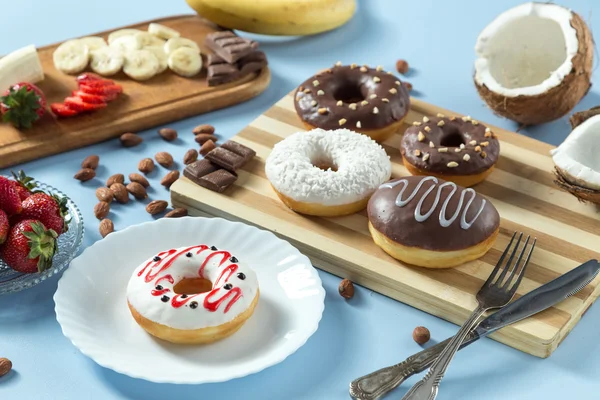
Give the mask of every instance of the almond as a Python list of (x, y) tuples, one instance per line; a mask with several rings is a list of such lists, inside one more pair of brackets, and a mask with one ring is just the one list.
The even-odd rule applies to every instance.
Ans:
[(99, 225), (99, 231), (101, 235), (103, 238), (114, 231), (114, 226), (113, 222), (109, 219), (106, 218), (102, 220), (101, 221)]
[(204, 145), (203, 143), (199, 151), (201, 155), (205, 156), (211, 151), (216, 148), (216, 147), (215, 143), (211, 140), (209, 140), (204, 143)]
[(409, 69), (409, 65), (407, 61), (402, 59), (398, 59), (396, 63), (396, 69), (399, 73), (404, 74), (406, 74), (407, 73)]
[(211, 140), (214, 142), (215, 142), (219, 139), (217, 137), (211, 134), (199, 134), (195, 136), (195, 141), (201, 145), (205, 143), (206, 141)]
[(151, 202), (146, 206), (146, 210), (149, 214), (153, 215), (158, 214), (162, 212), (167, 208), (168, 204), (168, 202), (163, 200), (155, 200)]
[(167, 188), (171, 188), (170, 187), (180, 176), (180, 172), (176, 170), (172, 170), (168, 174), (164, 176), (160, 183)]
[(154, 161), (150, 158), (145, 158), (140, 161), (138, 165), (138, 168), (142, 173), (147, 174), (153, 171), (155, 166)]
[(9, 359), (5, 358), (0, 358), (0, 377), (1, 377), (8, 374), (11, 371), (12, 367), (12, 363)]
[(148, 181), (143, 175), (136, 173), (130, 173), (129, 176), (129, 180), (132, 182), (136, 182), (140, 184), (146, 188), (150, 186), (150, 185)]
[(124, 184), (124, 175), (119, 173), (120, 174), (115, 174), (111, 176), (107, 179), (106, 186), (110, 188), (114, 183), (117, 183)]
[(122, 204), (125, 204), (129, 202), (129, 195), (127, 190), (125, 186), (121, 183), (115, 183), (110, 186), (110, 189), (113, 193), (114, 197), (116, 201)]
[(177, 139), (178, 135), (177, 131), (175, 129), (167, 128), (163, 128), (158, 131), (158, 133), (164, 140), (168, 141), (172, 141), (176, 139)]
[(132, 194), (135, 198), (139, 200), (147, 198), (147, 194), (146, 190), (140, 183), (134, 182), (130, 182), (126, 187), (127, 191)]
[(74, 176), (74, 178), (82, 182), (88, 181), (96, 176), (96, 171), (90, 168), (83, 168), (77, 172)]
[(133, 147), (142, 143), (143, 139), (138, 135), (134, 133), (126, 133), (120, 136), (120, 140), (123, 146), (126, 147)]
[(108, 202), (101, 201), (95, 205), (94, 210), (94, 215), (95, 215), (97, 219), (101, 220), (107, 216), (110, 211), (110, 207)]
[(100, 187), (96, 189), (96, 196), (98, 200), (102, 202), (111, 203), (113, 199), (114, 195), (112, 191), (109, 188), (105, 187)]
[(87, 168), (94, 169), (94, 170), (98, 167), (99, 163), (99, 156), (97, 155), (90, 155), (83, 160), (81, 166), (83, 168)]
[(195, 135), (202, 134), (212, 134), (215, 132), (215, 128), (211, 125), (207, 124), (203, 124), (195, 127), (192, 131)]
[(189, 149), (185, 154), (183, 158), (183, 163), (186, 165), (188, 165), (196, 161), (197, 161), (198, 155), (198, 151), (194, 149)]
[(159, 152), (155, 154), (155, 160), (162, 166), (166, 168), (168, 168), (172, 166), (174, 161), (172, 156), (167, 152)]
[(176, 208), (165, 214), (164, 218), (176, 218), (183, 217), (188, 215), (188, 213), (187, 209), (183, 208)]

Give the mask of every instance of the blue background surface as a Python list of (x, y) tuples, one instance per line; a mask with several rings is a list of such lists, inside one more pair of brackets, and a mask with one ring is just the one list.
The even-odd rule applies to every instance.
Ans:
[[(193, 386), (156, 384), (124, 376), (100, 367), (80, 353), (62, 334), (55, 317), (52, 296), (57, 286), (57, 277), (22, 293), (0, 297), (0, 356), (13, 360), (15, 371), (0, 380), (0, 399), (220, 399), (346, 399), (349, 381), (375, 369), (396, 363), (421, 349), (410, 337), (414, 326), (425, 325), (431, 330), (434, 343), (455, 334), (457, 326), (360, 287), (354, 299), (346, 302), (337, 293), (339, 278), (320, 272), (327, 293), (325, 312), (319, 329), (304, 347), (280, 364), (255, 375), (224, 383)], [(297, 38), (259, 38), (271, 65), (273, 79), (269, 89), (258, 98), (238, 106), (170, 124), (183, 133), (200, 123), (212, 123), (224, 138), (235, 134), (307, 77), (336, 61), (383, 66), (392, 71), (397, 58), (407, 59), (414, 70), (405, 78), (413, 84), (415, 97), (513, 131), (518, 125), (495, 117), (479, 98), (472, 82), (475, 37), (499, 13), (521, 1), (508, 0), (485, 2), (478, 0), (433, 1), (360, 0), (359, 10), (351, 22), (338, 30), (315, 37)], [(487, 339), (458, 353), (442, 384), (439, 400), (599, 398), (600, 388), (600, 343), (597, 332), (600, 327), (600, 308), (595, 304), (551, 358), (542, 360)], [(66, 0), (3, 0), (0, 55), (31, 43), (41, 46), (74, 37), (160, 17), (191, 12), (184, 0), (110, 0), (77, 2)], [(20, 165), (31, 175), (69, 194), (82, 210), (87, 229), (84, 247), (100, 239), (92, 209), (95, 202), (94, 189), (113, 172), (134, 172), (141, 154), (151, 154), (166, 148), (179, 160), (187, 149), (194, 146), (192, 135), (180, 135), (184, 143), (166, 145), (153, 130), (144, 133), (145, 143), (133, 151), (121, 148), (117, 140)], [(522, 130), (524, 134), (558, 145), (570, 131), (566, 117), (556, 122)], [(117, 230), (151, 219), (139, 201), (111, 213)], [(92, 153), (102, 156), (98, 179), (82, 185), (72, 178), (83, 158)], [(593, 14), (593, 0), (560, 1), (582, 15), (594, 32), (600, 32), (600, 25)], [(593, 88), (576, 109), (583, 109), (600, 104), (598, 90)], [(168, 194), (159, 184), (159, 178), (152, 178), (153, 198), (168, 198)], [(414, 377), (388, 398), (398, 398), (416, 381)]]

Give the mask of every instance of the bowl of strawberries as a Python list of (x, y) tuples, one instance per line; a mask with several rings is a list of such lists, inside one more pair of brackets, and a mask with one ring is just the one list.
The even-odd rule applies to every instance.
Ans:
[(20, 171), (11, 177), (0, 176), (0, 295), (20, 291), (31, 287), (64, 270), (77, 254), (82, 244), (84, 233), (83, 219), (75, 203), (60, 191), (44, 183), (39, 182)]

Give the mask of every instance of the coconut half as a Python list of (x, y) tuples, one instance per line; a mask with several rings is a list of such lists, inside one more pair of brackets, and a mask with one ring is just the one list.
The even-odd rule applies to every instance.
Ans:
[(496, 114), (527, 125), (539, 124), (560, 118), (572, 110), (589, 89), (593, 62), (593, 39), (589, 28), (580, 16), (569, 9), (553, 4), (529, 2), (503, 12), (481, 32), (475, 46), (476, 55), (474, 81), (480, 96)]
[(571, 120), (575, 127), (562, 144), (550, 152), (555, 165), (556, 184), (562, 189), (566, 190), (584, 201), (591, 201), (600, 205), (600, 156), (600, 137), (598, 133), (600, 129), (600, 111), (598, 107), (584, 112), (575, 114)]

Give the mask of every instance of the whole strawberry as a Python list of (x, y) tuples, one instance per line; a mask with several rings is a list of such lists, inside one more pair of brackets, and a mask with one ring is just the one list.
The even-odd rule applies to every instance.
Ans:
[(7, 215), (4, 211), (0, 209), (0, 244), (4, 243), (10, 231), (10, 229), (9, 220)]
[(27, 219), (33, 219), (42, 222), (46, 228), (53, 230), (59, 235), (67, 231), (69, 219), (68, 216), (68, 211), (66, 207), (66, 199), (40, 192), (31, 195), (22, 201), (22, 210), (20, 214), (10, 221), (13, 223)]
[(17, 191), (15, 187), (14, 181), (8, 179), (0, 175), (0, 209), (6, 212), (9, 216), (20, 213), (22, 209), (21, 200)]
[(52, 230), (47, 230), (45, 226), (39, 221), (28, 219), (19, 222), (13, 226), (6, 241), (0, 248), (0, 256), (8, 266), (18, 272), (25, 273), (31, 273), (42, 272), (52, 267), (52, 259), (57, 250), (57, 233)]
[(44, 93), (36, 86), (30, 83), (22, 82), (14, 85), (9, 88), (0, 99), (0, 112), (3, 122), (10, 123), (18, 129), (23, 128), (31, 128), (34, 122), (38, 120), (45, 114), (47, 102)]
[(21, 170), (17, 173), (11, 172), (14, 178), (13, 184), (18, 193), (21, 200), (23, 200), (30, 196), (37, 186), (32, 177), (27, 176), (23, 170)]

